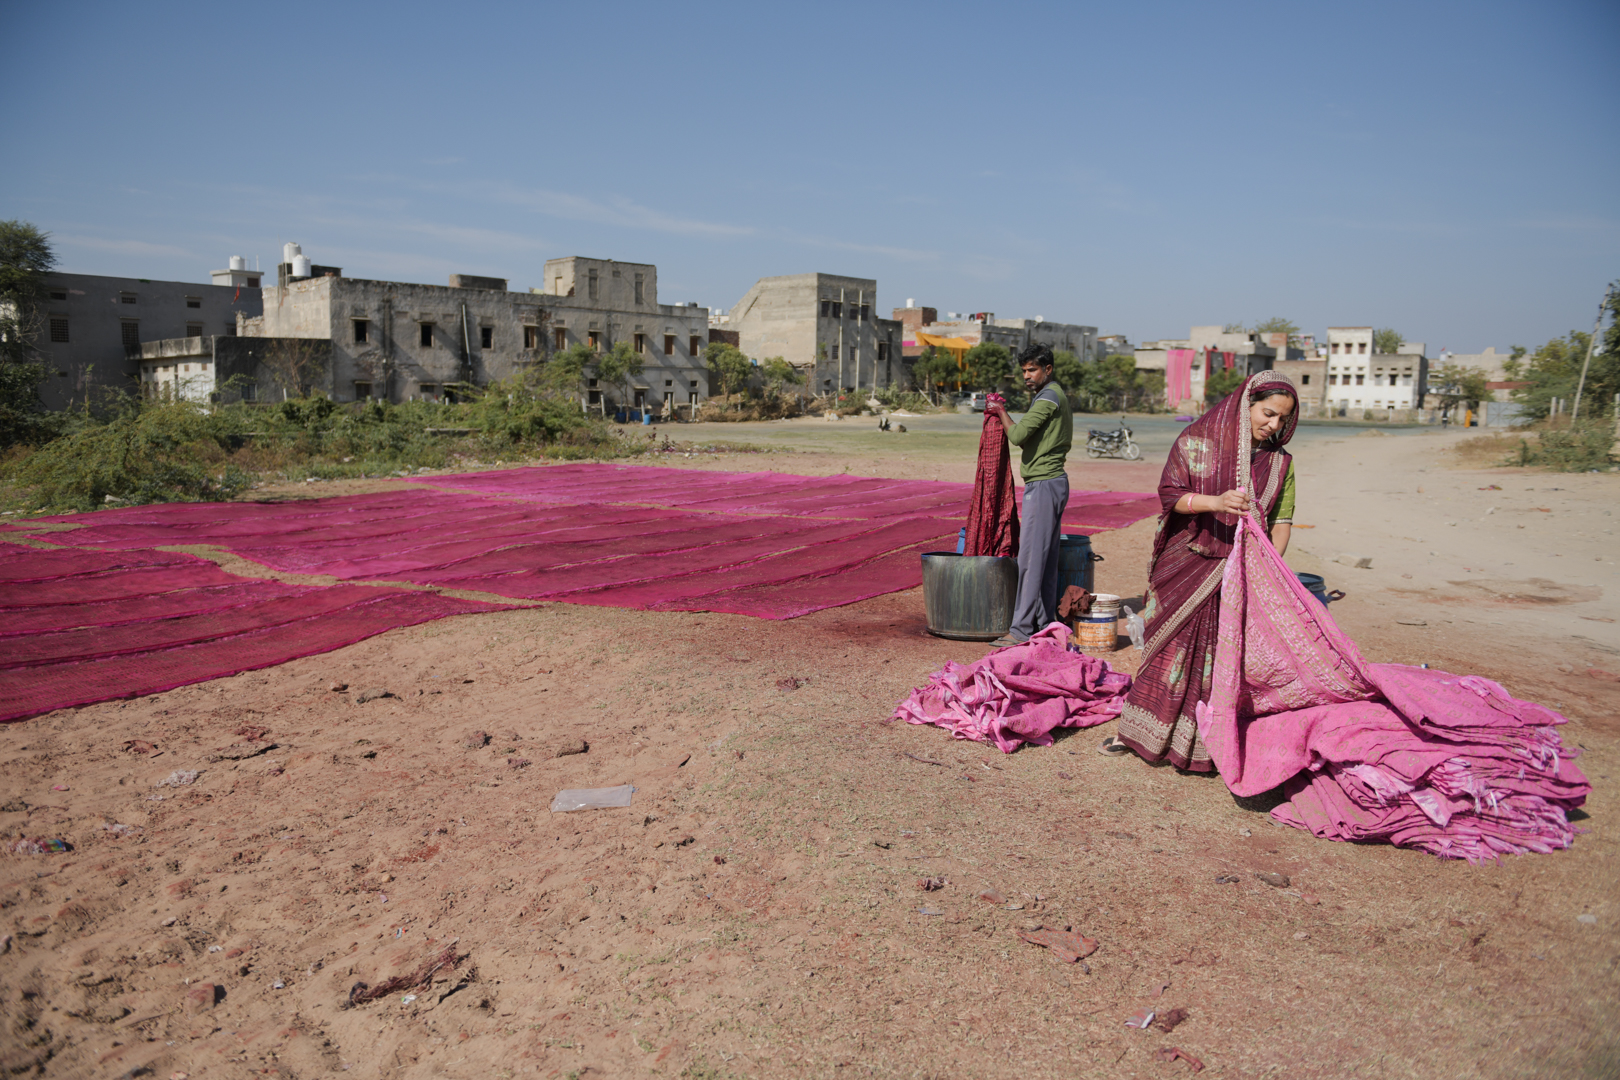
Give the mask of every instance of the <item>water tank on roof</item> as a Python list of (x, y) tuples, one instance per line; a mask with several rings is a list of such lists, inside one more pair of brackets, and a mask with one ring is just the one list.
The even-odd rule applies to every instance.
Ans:
[(282, 261), (290, 265), (301, 252), (301, 248), (299, 244), (293, 242), (289, 242), (284, 245), (284, 257)]
[(312, 262), (307, 256), (300, 254), (295, 254), (291, 261), (291, 276), (295, 278), (307, 278), (312, 276)]
[(241, 271), (246, 270), (246, 261), (244, 257), (240, 256), (231, 256), (229, 262), (229, 269), (233, 271)]

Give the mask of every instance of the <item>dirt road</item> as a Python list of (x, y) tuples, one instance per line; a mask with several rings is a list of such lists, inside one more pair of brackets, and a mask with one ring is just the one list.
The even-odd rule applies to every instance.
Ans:
[[(928, 637), (916, 590), (785, 622), (549, 604), (392, 632), (337, 652), (148, 698), (62, 712), (0, 729), (0, 831), (71, 840), (69, 855), (0, 855), (0, 1065), (13, 1075), (246, 1077), (251, 1076), (1181, 1076), (1192, 1067), (1155, 1056), (1177, 1046), (1220, 1076), (1607, 1076), (1620, 1069), (1620, 887), (1612, 814), (1620, 773), (1620, 632), (1613, 524), (1618, 478), (1453, 468), (1462, 435), (1328, 432), (1298, 442), (1300, 525), (1289, 560), (1348, 593), (1332, 610), (1370, 657), (1483, 674), (1563, 710), (1595, 789), (1574, 850), (1475, 867), (1381, 846), (1332, 844), (1269, 823), (1266, 800), (1236, 802), (1218, 781), (1095, 754), (1107, 727), (1008, 756), (886, 719), (896, 701), (947, 659), (976, 659), (983, 647)], [(970, 479), (972, 429), (891, 437), (802, 421), (774, 452), (666, 460), (694, 467)], [(1096, 537), (1101, 587), (1131, 596), (1143, 589), (1153, 522)], [(1073, 461), (1074, 487), (1152, 490), (1157, 464)], [(1101, 943), (1083, 965), (1066, 963), (1015, 936), (1032, 925), (1072, 927)], [(561, 788), (635, 784), (632, 808), (551, 815)], [(1189, 1011), (1173, 1034), (1124, 1026), (1135, 1011)], [(1371, 570), (1332, 561), (1337, 555), (1372, 556)]]

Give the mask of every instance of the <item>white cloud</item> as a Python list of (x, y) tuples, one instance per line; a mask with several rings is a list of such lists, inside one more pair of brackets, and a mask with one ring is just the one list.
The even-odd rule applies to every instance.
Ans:
[(196, 259), (203, 258), (195, 251), (170, 245), (153, 243), (145, 241), (57, 232), (53, 232), (50, 237), (54, 246), (148, 256), (170, 256)]

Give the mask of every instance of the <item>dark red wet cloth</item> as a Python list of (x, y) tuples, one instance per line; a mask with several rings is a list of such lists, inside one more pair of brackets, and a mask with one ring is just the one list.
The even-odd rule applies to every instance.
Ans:
[[(977, 467), (967, 522), (964, 555), (1017, 557), (1019, 542), (1019, 523), (1009, 444), (1004, 427), (998, 416), (987, 411), (981, 436)], [(996, 403), (1000, 403), (999, 395), (989, 395)]]

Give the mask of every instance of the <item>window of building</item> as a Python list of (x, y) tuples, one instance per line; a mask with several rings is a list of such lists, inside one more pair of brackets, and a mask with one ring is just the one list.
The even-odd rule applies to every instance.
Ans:
[(363, 344), (368, 342), (369, 338), (369, 319), (352, 319), (353, 331), (353, 341), (357, 344)]
[(612, 271), (612, 277), (616, 279), (622, 278), (622, 271), (618, 268), (614, 268)]
[(1362, 354), (1365, 354), (1367, 351), (1367, 343), (1363, 342), (1358, 343), (1357, 351)]
[(1331, 353), (1336, 355), (1340, 353), (1340, 344), (1335, 342), (1330, 345)]
[(439, 387), (435, 384), (419, 384), (419, 394), (426, 400), (438, 400), (439, 394)]
[(665, 383), (666, 388), (673, 386), (673, 380), (667, 379), (666, 378)]
[(424, 322), (419, 325), (419, 346), (426, 348), (431, 348), (434, 344), (434, 324), (429, 322)]
[(372, 383), (368, 381), (355, 381), (353, 384), (354, 397), (356, 401), (368, 399), (372, 396)]
[(55, 343), (69, 343), (69, 319), (65, 316), (50, 316), (50, 342)]
[(594, 351), (600, 351), (601, 338), (600, 331), (588, 331), (588, 343), (590, 348)]
[(186, 336), (189, 338), (199, 338), (203, 336), (204, 330), (203, 325), (199, 323), (187, 323)]
[(593, 269), (588, 272), (588, 298), (596, 301), (599, 297), (599, 286), (598, 271)]
[(480, 349), (489, 349), (493, 347), (493, 327), (484, 326), (480, 328)]
[(137, 320), (123, 320), (121, 330), (122, 342), (125, 347), (138, 347), (140, 343), (139, 324)]
[(634, 279), (634, 302), (639, 305), (644, 303), (644, 275), (641, 273), (636, 273)]
[(1355, 378), (1356, 378), (1356, 385), (1360, 386), (1364, 385), (1365, 377), (1363, 374), (1357, 374)]
[(563, 277), (560, 275), (554, 275), (554, 294), (559, 296), (564, 295), (563, 288)]
[(242, 387), (241, 393), (243, 402), (256, 402), (258, 399), (258, 388), (256, 383), (248, 383)]
[(858, 321), (868, 321), (869, 317), (869, 305), (865, 304), (861, 305), (859, 310)]
[(689, 385), (691, 390), (697, 390), (698, 386), (698, 382), (695, 380), (690, 380)]
[(836, 344), (830, 345), (830, 359), (835, 362), (839, 360), (840, 352), (840, 347)]
[(258, 288), (260, 284), (260, 278), (256, 276), (247, 279), (248, 287), (254, 288)]
[(68, 297), (66, 290), (56, 290), (52, 289), (49, 294), (51, 300), (56, 301), (66, 301)]
[(826, 318), (830, 316), (831, 308), (831, 301), (823, 298), (820, 302), (820, 317)]
[(890, 345), (886, 342), (879, 342), (877, 345), (877, 357), (879, 364), (888, 361), (890, 357)]
[(695, 358), (699, 355), (702, 349), (702, 338), (696, 335), (690, 336), (689, 347), (689, 354)]
[(843, 303), (839, 301), (834, 301), (831, 303), (832, 311), (832, 317), (836, 319), (842, 318)]
[(673, 355), (675, 348), (676, 335), (671, 334), (664, 334), (664, 355), (669, 356)]
[(634, 391), (634, 398), (633, 407), (637, 409), (641, 409), (645, 408), (647, 388), (636, 388)]
[(200, 298), (187, 296), (185, 300), (186, 306), (187, 308), (200, 309), (201, 305), (201, 301)]
[(554, 331), (554, 348), (559, 351), (566, 349), (567, 345), (566, 339), (567, 333), (566, 328), (556, 328)]
[(1301, 385), (1310, 385), (1310, 381), (1311, 377), (1309, 374), (1301, 374)]
[(638, 332), (633, 335), (633, 339), (634, 351), (639, 355), (645, 355), (645, 334)]
[(224, 336), (235, 337), (237, 336), (237, 328), (234, 321), (227, 324), (224, 330)]
[(524, 326), (523, 347), (527, 350), (532, 350), (540, 347), (540, 332), (538, 326)]
[(120, 295), (120, 301), (124, 304), (137, 304), (137, 299), (136, 294), (127, 292)]

